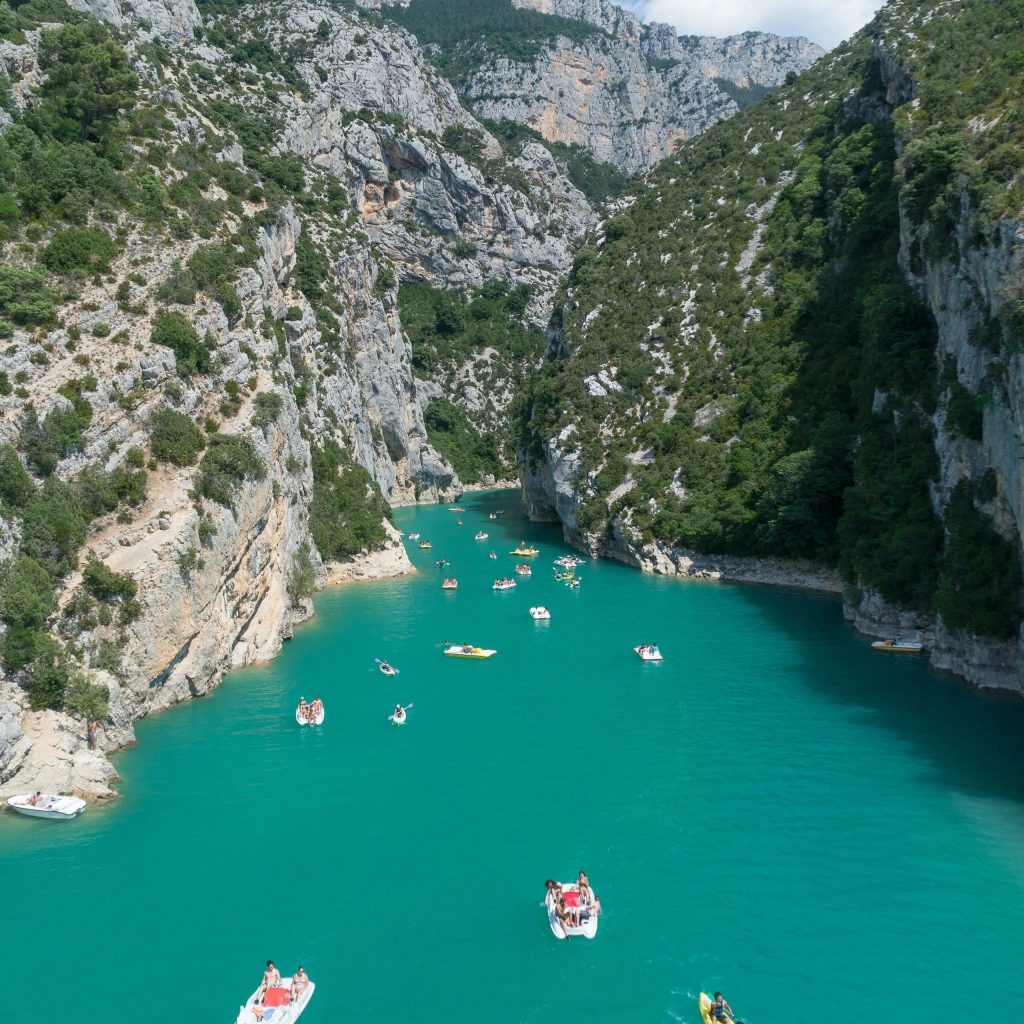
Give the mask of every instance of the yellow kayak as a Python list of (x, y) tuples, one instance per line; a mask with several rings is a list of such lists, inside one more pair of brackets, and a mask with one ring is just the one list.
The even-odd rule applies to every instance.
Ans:
[(711, 1009), (713, 1005), (712, 999), (705, 993), (701, 992), (699, 996), (699, 1006), (703, 1024), (713, 1024), (711, 1013)]

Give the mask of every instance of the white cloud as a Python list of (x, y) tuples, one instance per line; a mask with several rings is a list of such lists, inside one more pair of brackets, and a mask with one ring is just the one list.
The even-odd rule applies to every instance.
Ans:
[(762, 0), (756, 4), (749, 0), (617, 0), (620, 4), (631, 8), (646, 21), (670, 22), (682, 34), (730, 35), (749, 30), (760, 30), (786, 35), (805, 36), (828, 48), (833, 47), (867, 23), (882, 4), (882, 0)]

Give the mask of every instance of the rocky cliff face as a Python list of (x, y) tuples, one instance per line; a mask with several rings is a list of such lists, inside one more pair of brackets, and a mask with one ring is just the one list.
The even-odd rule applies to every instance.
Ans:
[[(77, 281), (52, 322), (37, 332), (17, 325), (0, 367), (20, 387), (0, 398), (0, 441), (20, 446), (29, 403), (42, 420), (53, 409), (72, 410), (71, 393), (92, 409), (82, 441), (60, 459), (55, 476), (70, 482), (90, 466), (115, 471), (148, 450), (153, 415), (167, 408), (249, 444), (266, 473), (246, 476), (233, 490), (233, 508), (198, 496), (196, 465), (150, 467), (144, 502), (94, 519), (85, 544), (111, 570), (135, 581), (140, 608), (130, 624), (73, 620), (84, 671), (109, 691), (109, 711), (90, 750), (83, 718), (58, 710), (31, 711), (17, 676), (0, 678), (0, 792), (39, 788), (106, 795), (114, 773), (104, 754), (131, 741), (133, 720), (216, 687), (226, 669), (271, 658), (312, 606), (290, 586), (308, 551), (308, 571), (321, 583), (412, 570), (393, 530), (382, 551), (322, 565), (310, 532), (313, 450), (335, 442), (361, 466), (390, 503), (445, 500), (461, 491), (459, 478), (429, 443), (397, 296), (401, 278), (475, 288), (492, 279), (532, 286), (528, 317), (541, 324), (576, 241), (596, 222), (590, 207), (540, 145), (527, 146), (514, 163), (461, 105), (453, 88), (425, 62), (411, 38), (318, 3), (261, 5), (203, 22), (194, 5), (80, 3), (76, 5), (122, 30), (141, 83), (136, 114), (159, 110), (148, 135), (132, 139), (133, 157), (155, 146), (147, 168), (152, 196), (173, 196), (169, 228), (155, 230), (131, 207), (116, 214), (117, 254), (105, 273)], [(181, 314), (209, 354), (205, 373), (179, 373), (174, 352), (150, 338), (156, 313)], [(23, 43), (4, 43), (3, 60), (19, 105), (34, 103), (42, 76), (36, 62), (39, 32), (30, 32)], [(81, 585), (80, 573), (59, 581), (60, 608), (46, 626), (56, 636)], [(229, 285), (217, 270), (189, 286), (191, 270), (210, 258), (237, 263)], [(449, 128), (480, 139), (480, 149), (461, 155), (444, 145)], [(103, 642), (119, 649), (116, 675), (92, 663)], [(17, 553), (18, 526), (14, 516), (2, 524), (5, 558)], [(266, 41), (273, 47), (272, 66), (258, 69), (246, 61)], [(171, 48), (153, 64), (152, 38)]]
[[(809, 564), (763, 557), (781, 528), (803, 530), (829, 501), (855, 508), (839, 529), (847, 615), (865, 632), (885, 636), (916, 631), (935, 665), (960, 674), (979, 687), (1024, 693), (1024, 650), (1019, 587), (1024, 520), (1020, 466), (1024, 433), (1024, 370), (1019, 347), (1024, 235), (1014, 180), (989, 161), (1000, 106), (1020, 83), (975, 98), (964, 85), (956, 133), (972, 156), (973, 185), (937, 157), (937, 140), (949, 108), (933, 106), (955, 70), (937, 60), (928, 33), (948, 33), (947, 12), (897, 2), (881, 15), (875, 39), (863, 38), (778, 95), (761, 116), (740, 117), (659, 167), (584, 249), (549, 337), (550, 371), (540, 382), (522, 468), (527, 507), (536, 518), (559, 520), (572, 543), (653, 571), (763, 580), (837, 590), (840, 576)], [(875, 381), (850, 409), (854, 455), (815, 514), (808, 495), (844, 456), (842, 444), (821, 461), (807, 431), (759, 481), (747, 458), (766, 458), (759, 430), (784, 432), (799, 413), (790, 395), (815, 405), (837, 371), (815, 361), (814, 350), (828, 347), (828, 300), (814, 307), (815, 327), (797, 363), (789, 365), (773, 342), (777, 330), (800, 347), (803, 337), (781, 326), (780, 316), (801, 316), (801, 246), (827, 259), (811, 236), (845, 245), (847, 209), (828, 204), (849, 185), (857, 158), (843, 137), (878, 146), (877, 180), (846, 193), (860, 202), (875, 200), (890, 182), (894, 199), (878, 202), (894, 229), (884, 243), (889, 296), (912, 291), (928, 313), (901, 299), (879, 335), (886, 372), (857, 382), (853, 365), (841, 370), (845, 388)], [(882, 596), (864, 566), (894, 585), (873, 554), (891, 542), (893, 557), (918, 557), (932, 589), (918, 590), (925, 608)], [(734, 538), (734, 555), (704, 554), (664, 538), (668, 532)], [(815, 117), (834, 119), (834, 145), (806, 152), (816, 142), (805, 130)], [(823, 286), (843, 293), (851, 257), (841, 256)], [(997, 587), (1003, 606), (978, 616), (968, 609)], [(767, 396), (788, 414), (758, 421)], [(555, 412), (578, 405), (585, 394), (589, 417)], [(884, 439), (874, 462), (864, 454), (872, 436)], [(811, 366), (813, 391), (800, 390), (800, 376)], [(868, 516), (855, 504), (875, 486)], [(858, 325), (844, 328), (844, 344), (856, 345)], [(864, 311), (869, 319), (887, 300), (880, 294)], [(999, 12), (1012, 32), (1020, 30), (1008, 7)], [(561, 403), (550, 401), (550, 388), (563, 388)], [(859, 530), (877, 529), (867, 548)], [(905, 484), (910, 472), (920, 472), (920, 486)], [(685, 176), (706, 169), (699, 185)], [(745, 546), (761, 557), (737, 557)], [(625, 293), (636, 307), (622, 312)], [(721, 472), (717, 491), (705, 488)]]
[(463, 90), (475, 114), (494, 120), (505, 118), (528, 125), (549, 141), (585, 147), (598, 159), (630, 173), (645, 170), (671, 153), (677, 142), (694, 136), (738, 109), (736, 101), (715, 79), (746, 89), (780, 86), (788, 73), (802, 71), (822, 55), (822, 49), (804, 38), (784, 38), (761, 33), (748, 33), (724, 39), (679, 36), (671, 26), (657, 23), (644, 25), (635, 15), (603, 0), (515, 0), (515, 5), (592, 24), (601, 31), (581, 43), (559, 38), (544, 46), (533, 61), (515, 61), (497, 56), (489, 57), (463, 82)]

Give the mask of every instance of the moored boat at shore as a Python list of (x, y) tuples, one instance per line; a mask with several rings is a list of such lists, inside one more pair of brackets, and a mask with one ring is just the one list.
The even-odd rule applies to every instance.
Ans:
[(254, 1024), (261, 1021), (267, 1024), (294, 1024), (308, 1005), (316, 986), (314, 982), (309, 981), (304, 990), (294, 1002), (291, 998), (292, 977), (281, 978), (280, 985), (268, 988), (260, 1000), (261, 988), (257, 989), (239, 1010), (236, 1024)]
[(876, 641), (871, 644), (872, 649), (885, 652), (902, 653), (921, 653), (923, 649), (923, 643), (897, 637), (884, 640)]
[(12, 796), (7, 800), (8, 806), (18, 813), (28, 816), (53, 819), (69, 819), (81, 813), (87, 806), (86, 801), (75, 796), (36, 792), (32, 794), (24, 794)]
[(460, 645), (454, 644), (448, 646), (443, 652), (445, 656), (484, 660), (493, 656), (497, 651), (493, 649), (485, 649), (468, 644)]

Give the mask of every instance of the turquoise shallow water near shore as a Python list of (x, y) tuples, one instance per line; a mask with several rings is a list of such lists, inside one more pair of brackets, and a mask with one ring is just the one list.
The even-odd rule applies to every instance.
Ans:
[[(697, 992), (720, 987), (746, 1024), (855, 1024), (883, 1018), (880, 1000), (898, 1000), (904, 1024), (956, 1020), (983, 997), (986, 1019), (1017, 1020), (1024, 1011), (1019, 939), (1024, 932), (1024, 705), (983, 698), (910, 657), (874, 655), (830, 600), (763, 589), (649, 578), (619, 565), (586, 563), (577, 593), (551, 579), (551, 558), (564, 551), (556, 529), (524, 524), (515, 493), (466, 495), (462, 520), (438, 507), (400, 510), (396, 523), (433, 541), (433, 550), (411, 552), (422, 573), (413, 578), (337, 589), (317, 597), (317, 615), (269, 666), (231, 674), (217, 693), (138, 725), (139, 746), (117, 758), (124, 798), (69, 823), (0, 819), (4, 962), (25, 1021), (231, 1021), (269, 956), (287, 970), (302, 961), (320, 987), (302, 1021), (454, 1022), (683, 1021), (698, 1024)], [(596, 941), (555, 942), (540, 906), (544, 878), (572, 876), (584, 866), (606, 909)], [(489, 588), (521, 535), (541, 548), (532, 577), (507, 594)], [(445, 638), (496, 647), (500, 653), (487, 664), (444, 659), (436, 645)], [(299, 729), (291, 716), (298, 696), (324, 698), (328, 718), (320, 730)], [(644, 639), (660, 642), (667, 661), (642, 665), (630, 649)], [(460, 590), (444, 594), (434, 560), (451, 558)], [(416, 704), (402, 730), (386, 722), (397, 701)], [(526, 610), (538, 602), (551, 607), (551, 623), (534, 624)], [(373, 658), (386, 657), (402, 671), (394, 680), (377, 673)], [(509, 514), (493, 523), (485, 512), (501, 503)]]

